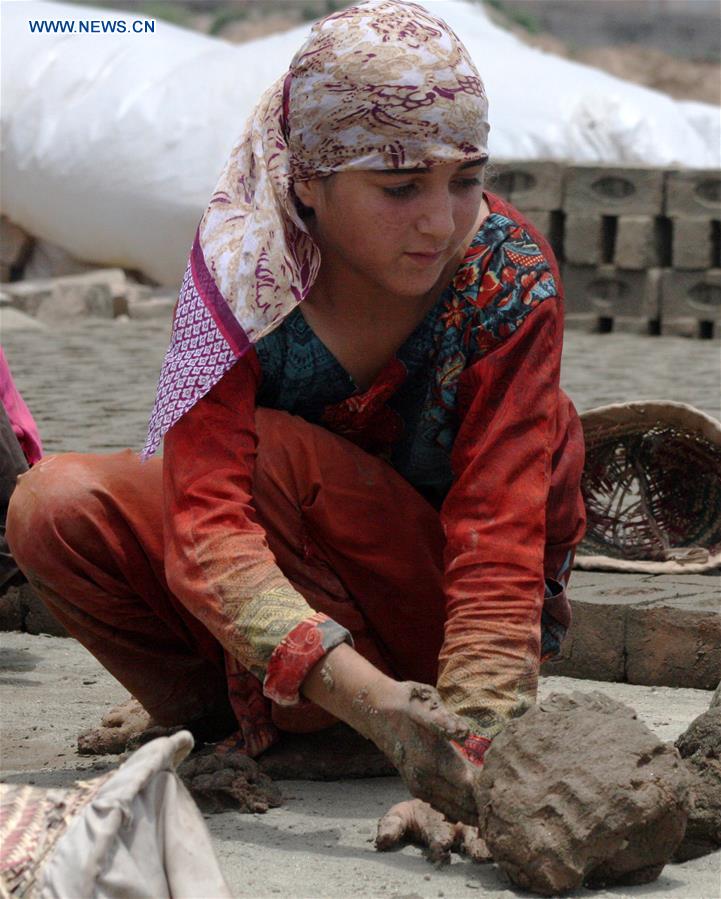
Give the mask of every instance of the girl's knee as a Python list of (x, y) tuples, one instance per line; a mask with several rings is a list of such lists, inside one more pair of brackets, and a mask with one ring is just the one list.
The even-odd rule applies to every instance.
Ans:
[(53, 551), (53, 543), (58, 534), (66, 530), (63, 523), (77, 519), (79, 509), (85, 505), (93, 485), (92, 474), (82, 454), (73, 453), (57, 456), (48, 456), (19, 477), (11, 497), (8, 511), (6, 535), (11, 552), (21, 568), (33, 566)]

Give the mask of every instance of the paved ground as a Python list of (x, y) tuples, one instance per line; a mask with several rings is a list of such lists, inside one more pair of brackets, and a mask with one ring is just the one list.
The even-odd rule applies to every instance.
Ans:
[[(8, 330), (1, 339), (17, 384), (41, 426), (46, 451), (109, 451), (127, 446), (142, 448), (161, 363), (169, 337), (169, 321), (157, 321), (80, 319), (66, 329)], [(689, 340), (675, 337), (645, 337), (628, 334), (594, 335), (571, 331), (566, 336), (562, 378), (564, 386), (581, 411), (612, 402), (657, 398), (687, 402), (719, 418), (719, 342)]]
[[(391, 804), (407, 797), (397, 777), (337, 783), (280, 782), (286, 804), (263, 815), (244, 815), (228, 812), (206, 818), (218, 856), (234, 896), (259, 898), (281, 895), (297, 899), (344, 899), (355, 896), (377, 899), (430, 899), (441, 896), (468, 899), (484, 895), (500, 899), (523, 899), (494, 866), (479, 866), (455, 855), (450, 866), (439, 870), (431, 866), (414, 846), (389, 854), (375, 853), (372, 844), (377, 819)], [(106, 771), (107, 759), (76, 756), (74, 749), (76, 733), (96, 722), (110, 703), (122, 701), (127, 695), (83, 648), (71, 640), (15, 633), (0, 635), (0, 724), (3, 736), (2, 781), (31, 782), (41, 786), (61, 786)], [(674, 740), (693, 718), (707, 709), (711, 694), (706, 691), (605, 684), (555, 677), (543, 679), (541, 692), (600, 689), (635, 708), (641, 720), (666, 740)], [(720, 899), (721, 851), (685, 864), (667, 866), (654, 885), (598, 891), (581, 890), (569, 896), (592, 899)]]

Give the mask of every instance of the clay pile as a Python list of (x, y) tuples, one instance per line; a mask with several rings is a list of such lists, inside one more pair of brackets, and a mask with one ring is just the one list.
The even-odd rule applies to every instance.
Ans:
[(714, 851), (721, 846), (721, 693), (717, 688), (716, 698), (708, 711), (696, 718), (675, 744), (691, 776), (691, 805), (686, 832), (683, 840), (674, 854), (674, 861), (686, 861)]
[(190, 756), (178, 767), (178, 773), (202, 810), (207, 813), (219, 812), (231, 808), (246, 813), (263, 813), (282, 804), (282, 795), (279, 788), (260, 769), (255, 761), (239, 752), (218, 753), (211, 747)]
[(584, 884), (595, 887), (611, 884), (640, 884), (656, 879), (681, 842), (688, 818), (690, 777), (674, 746), (662, 742), (636, 718), (634, 710), (596, 691), (588, 694), (554, 694), (511, 724), (492, 742), (477, 788), (479, 828), (494, 859), (517, 886), (546, 896), (556, 895)]

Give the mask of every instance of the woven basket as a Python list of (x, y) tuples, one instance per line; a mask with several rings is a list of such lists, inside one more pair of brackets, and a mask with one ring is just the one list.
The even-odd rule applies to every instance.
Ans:
[(668, 573), (700, 573), (721, 566), (721, 423), (692, 407), (681, 403), (655, 401), (610, 405), (581, 414), (586, 444), (586, 460), (581, 484), (588, 518), (587, 532), (577, 552), (576, 567), (584, 569)]

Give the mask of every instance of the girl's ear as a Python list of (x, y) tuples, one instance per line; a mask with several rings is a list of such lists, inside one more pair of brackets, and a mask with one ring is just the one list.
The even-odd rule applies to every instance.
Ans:
[(294, 190), (296, 196), (303, 206), (309, 209), (314, 209), (315, 205), (315, 190), (313, 189), (314, 181), (299, 181), (294, 183)]

